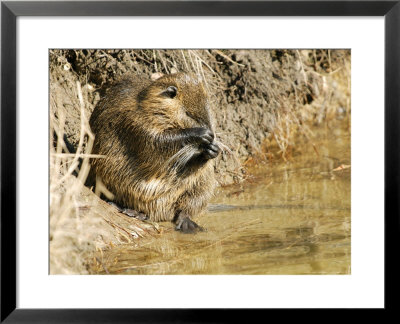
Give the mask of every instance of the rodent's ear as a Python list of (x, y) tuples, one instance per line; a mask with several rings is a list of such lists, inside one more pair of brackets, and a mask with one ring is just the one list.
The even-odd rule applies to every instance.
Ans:
[(177, 90), (178, 91), (176, 87), (174, 86), (169, 86), (164, 92), (164, 94), (170, 98), (174, 98), (177, 94)]
[(164, 74), (160, 72), (155, 72), (157, 73), (153, 73), (151, 76), (151, 80), (154, 81), (156, 81), (157, 80), (163, 76), (164, 76)]

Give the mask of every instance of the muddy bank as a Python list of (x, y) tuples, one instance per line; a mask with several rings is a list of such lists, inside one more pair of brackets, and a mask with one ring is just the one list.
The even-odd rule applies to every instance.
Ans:
[[(95, 208), (102, 203), (90, 190), (82, 185), (88, 168), (87, 146), (90, 141), (90, 130), (87, 121), (101, 95), (103, 89), (127, 72), (144, 74), (149, 77), (154, 73), (190, 72), (204, 78), (211, 99), (213, 112), (215, 116), (217, 137), (234, 152), (231, 156), (224, 154), (216, 161), (215, 171), (221, 185), (237, 183), (246, 179), (246, 164), (253, 162), (264, 152), (272, 152), (279, 158), (290, 158), (296, 136), (312, 137), (307, 125), (350, 120), (350, 52), (344, 50), (144, 50), (49, 50), (50, 70), (50, 135), (54, 140), (50, 143), (51, 159), (50, 182), (51, 190), (50, 222), (51, 228), (51, 273), (86, 273), (87, 253), (96, 249), (103, 249), (121, 243), (121, 232), (129, 241), (141, 236), (133, 234), (139, 232), (143, 235), (159, 235), (155, 224), (144, 224), (136, 221), (115, 217), (115, 211), (105, 204), (102, 211), (95, 212)], [(77, 261), (73, 263), (64, 261), (72, 254)]]

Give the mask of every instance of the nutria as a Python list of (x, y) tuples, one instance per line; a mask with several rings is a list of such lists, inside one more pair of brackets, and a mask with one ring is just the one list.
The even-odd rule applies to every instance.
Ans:
[(161, 76), (155, 80), (133, 75), (126, 77), (107, 90), (95, 108), (90, 119), (90, 126), (95, 136), (93, 153), (106, 156), (91, 160), (92, 172), (113, 195), (113, 202), (130, 210), (130, 215), (144, 215), (152, 221), (173, 221), (176, 225), (176, 229), (186, 233), (196, 232), (203, 229), (191, 220), (206, 207), (215, 187), (214, 170), (211, 160), (218, 156), (220, 149), (215, 139), (208, 98), (202, 82), (195, 77), (182, 73)]

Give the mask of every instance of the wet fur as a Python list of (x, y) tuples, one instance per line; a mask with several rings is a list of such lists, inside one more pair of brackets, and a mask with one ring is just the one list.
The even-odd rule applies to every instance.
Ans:
[[(206, 93), (200, 81), (187, 75), (179, 73), (162, 77), (155, 81), (136, 76), (127, 77), (108, 89), (94, 110), (90, 120), (90, 125), (95, 135), (94, 154), (106, 155), (104, 159), (92, 159), (92, 174), (100, 178), (104, 184), (115, 196), (115, 202), (125, 207), (144, 213), (153, 221), (173, 220), (180, 211), (192, 217), (200, 213), (206, 206), (213, 193), (215, 185), (213, 164), (211, 159), (205, 159), (201, 147), (195, 143), (187, 143), (188, 134), (185, 130), (193, 128), (205, 128), (213, 130)], [(178, 89), (177, 96), (172, 99), (163, 95), (163, 90), (172, 85)]]

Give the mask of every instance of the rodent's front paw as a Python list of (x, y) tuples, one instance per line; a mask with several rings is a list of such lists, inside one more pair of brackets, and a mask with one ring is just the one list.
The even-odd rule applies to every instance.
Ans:
[(202, 147), (210, 145), (213, 142), (214, 138), (214, 133), (210, 130), (207, 128), (201, 127), (197, 127), (199, 128), (192, 128), (185, 131), (188, 133), (187, 142), (192, 143), (194, 143)]
[(186, 131), (188, 136), (187, 139), (187, 143), (192, 143), (197, 145), (201, 151), (201, 156), (207, 160), (212, 159), (217, 157), (220, 151), (220, 147), (214, 142), (214, 133), (210, 129), (206, 128), (192, 128)]
[(220, 151), (220, 147), (213, 142), (204, 148), (203, 156), (207, 159), (212, 159), (217, 157)]

